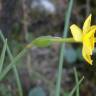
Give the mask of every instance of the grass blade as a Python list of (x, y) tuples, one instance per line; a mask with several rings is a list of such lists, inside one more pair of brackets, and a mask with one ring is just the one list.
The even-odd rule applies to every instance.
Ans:
[[(64, 53), (64, 47), (65, 49), (64, 44), (62, 44), (61, 47), (60, 53), (59, 62), (58, 75), (56, 85), (56, 96), (60, 96), (60, 91), (61, 79), (62, 71), (63, 67), (62, 69), (63, 65)], [(73, 4), (73, 0), (70, 0), (67, 13), (66, 12), (65, 24), (64, 28), (63, 37), (67, 37), (68, 30), (69, 22), (71, 14), (72, 6)]]
[(84, 77), (82, 77), (78, 83), (78, 84), (75, 85), (75, 86), (69, 94), (69, 96), (73, 96), (74, 93), (78, 87), (79, 85), (80, 87), (80, 85), (84, 79)]
[[(14, 73), (17, 83), (19, 96), (23, 96), (23, 92), (20, 80), (18, 72), (16, 67), (14, 63), (13, 65), (13, 69)], [(14, 59), (8, 45), (7, 43), (7, 52), (9, 57), (11, 61)], [(5, 39), (2, 33), (3, 32), (0, 32), (0, 36), (4, 44), (5, 40)], [(2, 75), (3, 78), (2, 79), (5, 77), (3, 76)], [(7, 74), (6, 72), (5, 76)]]
[(7, 38), (4, 43), (4, 44), (0, 58), (0, 74), (1, 74), (3, 67), (5, 55), (7, 44)]
[(0, 80), (2, 80), (7, 74), (11, 69), (13, 66), (14, 65), (19, 63), (16, 62), (20, 60), (23, 55), (24, 57), (24, 55), (27, 51), (27, 49), (23, 49), (12, 61), (9, 65), (5, 68), (0, 77)]
[[(79, 81), (78, 79), (78, 76), (76, 68), (75, 67), (73, 68), (75, 77), (76, 83), (77, 86)], [(76, 90), (76, 96), (79, 96), (80, 92), (79, 94), (79, 85)]]

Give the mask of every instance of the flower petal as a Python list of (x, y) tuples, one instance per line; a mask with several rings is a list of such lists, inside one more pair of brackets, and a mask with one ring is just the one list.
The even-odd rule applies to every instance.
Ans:
[(70, 26), (70, 27), (74, 40), (78, 41), (82, 41), (82, 30), (76, 25), (74, 24)]
[(86, 48), (87, 52), (87, 54), (92, 55), (92, 50), (93, 52), (95, 42), (94, 37), (95, 32), (96, 28), (96, 26), (92, 26), (91, 28), (90, 26), (90, 30), (87, 34), (83, 35), (83, 44)]
[(83, 27), (83, 33), (86, 34), (90, 28), (91, 22), (91, 16), (93, 15), (90, 14), (85, 21)]
[(92, 62), (91, 55), (87, 54), (84, 46), (83, 45), (82, 53), (83, 57), (88, 63), (92, 65)]
[(94, 49), (95, 45), (95, 41), (94, 34), (93, 34), (90, 39), (92, 50)]
[(88, 33), (86, 34), (87, 38), (90, 38), (94, 33), (95, 35), (96, 30), (96, 26), (92, 26), (91, 28), (90, 26), (90, 29)]
[(87, 36), (84, 36), (83, 39), (83, 45), (87, 54), (92, 55), (92, 52), (94, 48), (93, 46), (94, 46), (93, 42), (94, 44), (94, 37), (93, 39), (91, 35), (91, 38), (87, 38)]
[[(95, 41), (94, 34), (90, 34), (92, 35), (89, 37), (89, 39), (84, 40), (86, 46), (90, 48), (91, 51), (93, 51), (95, 45)], [(88, 36), (85, 37), (88, 38)]]

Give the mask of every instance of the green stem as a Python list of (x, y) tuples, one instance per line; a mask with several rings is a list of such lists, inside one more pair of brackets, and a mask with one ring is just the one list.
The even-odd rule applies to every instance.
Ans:
[[(56, 85), (56, 92), (55, 96), (60, 96), (60, 92), (61, 88), (60, 86), (61, 84), (61, 80), (63, 67), (64, 51), (64, 47), (65, 48), (64, 44), (62, 44), (60, 52), (59, 63), (58, 73)], [(63, 37), (66, 38), (67, 36), (69, 24), (69, 20), (70, 20), (71, 13), (73, 2), (73, 0), (70, 0), (67, 13), (66, 12), (65, 24), (64, 28)]]
[[(59, 43), (82, 43), (82, 41), (77, 41), (72, 38), (65, 38), (57, 37), (53, 37), (52, 40), (52, 42)], [(95, 44), (96, 42), (96, 38), (94, 38), (95, 40)]]
[(83, 41), (76, 41), (72, 38), (63, 38), (57, 37), (53, 37), (52, 40), (52, 42), (61, 43), (81, 43)]
[[(77, 41), (72, 38), (73, 37), (65, 38), (57, 37), (53, 37), (52, 40), (52, 42), (61, 43), (82, 43), (82, 39), (81, 41)], [(95, 44), (96, 42), (96, 38), (94, 38), (95, 40)]]
[(3, 49), (1, 54), (0, 61), (0, 74), (2, 74), (3, 66), (4, 66), (4, 62), (6, 50), (7, 42), (7, 38), (4, 43)]

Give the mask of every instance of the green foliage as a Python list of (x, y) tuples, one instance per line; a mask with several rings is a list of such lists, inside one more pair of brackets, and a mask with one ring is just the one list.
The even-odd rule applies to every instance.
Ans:
[(7, 87), (6, 88), (4, 84), (0, 84), (0, 96), (12, 96), (12, 95), (9, 89)]
[[(56, 94), (54, 95), (59, 96), (60, 96), (60, 95), (61, 85), (60, 87), (61, 83), (61, 80), (63, 67), (64, 55), (64, 53), (65, 49), (64, 51), (65, 47), (63, 43), (61, 46), (61, 47), (59, 61), (58, 74), (56, 85)], [(70, 19), (71, 15), (72, 6), (73, 4), (73, 0), (70, 0), (69, 3), (68, 9), (66, 13), (65, 24), (64, 28), (63, 37), (65, 37), (66, 39), (67, 36), (69, 24)]]
[[(82, 77), (79, 82), (75, 85), (71, 92), (70, 91), (68, 96), (74, 96), (74, 92), (75, 92), (77, 88), (78, 91), (78, 86), (81, 84), (84, 79), (84, 77)], [(76, 96), (78, 96), (77, 94)], [(80, 94), (79, 93), (79, 95), (80, 95)]]
[(3, 49), (1, 54), (0, 63), (0, 72), (1, 74), (2, 70), (4, 62), (5, 55), (7, 44), (7, 38), (4, 43)]
[[(75, 67), (73, 70), (74, 70), (75, 79), (76, 81), (76, 85), (78, 85), (79, 82), (78, 77), (77, 71)], [(80, 96), (79, 93), (80, 95), (79, 90), (79, 86), (77, 86), (76, 93), (76, 96)]]
[[(23, 96), (22, 88), (21, 85), (19, 77), (16, 66), (12, 64), (9, 64), (5, 69), (5, 70), (2, 68), (4, 63), (5, 53), (6, 50), (11, 61), (14, 61), (13, 57), (7, 43), (7, 39), (6, 41), (1, 31), (0, 33), (0, 36), (4, 44), (4, 46), (1, 54), (0, 65), (1, 63), (0, 67), (1, 71), (0, 78), (1, 81), (5, 76), (6, 78), (6, 75), (10, 70), (13, 66), (13, 70), (16, 78), (19, 94), (19, 96)], [(17, 58), (17, 60), (18, 60), (18, 59)], [(2, 71), (3, 71), (3, 72), (2, 73)]]

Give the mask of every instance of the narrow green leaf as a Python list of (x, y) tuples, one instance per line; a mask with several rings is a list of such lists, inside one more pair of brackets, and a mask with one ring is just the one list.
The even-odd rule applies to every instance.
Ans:
[(69, 96), (73, 96), (74, 93), (78, 87), (79, 85), (80, 87), (80, 85), (84, 79), (84, 77), (82, 77), (78, 83), (78, 85), (77, 83), (69, 94)]
[(12, 61), (9, 65), (5, 68), (0, 77), (0, 80), (2, 80), (7, 74), (13, 66), (15, 64), (19, 64), (16, 62), (20, 60), (23, 55), (24, 57), (24, 55), (27, 51), (26, 47), (25, 49), (22, 50)]
[(7, 43), (7, 38), (4, 43), (4, 44), (0, 58), (0, 74), (1, 74), (3, 67), (5, 56), (6, 49)]
[[(23, 96), (23, 92), (21, 84), (19, 77), (19, 75), (17, 69), (15, 65), (13, 65), (13, 69), (17, 83), (19, 94), (19, 96)], [(13, 57), (8, 45), (7, 43), (7, 52), (9, 57), (12, 62), (13, 58)], [(4, 44), (5, 40), (5, 39), (1, 31), (0, 32), (0, 36)]]
[[(61, 46), (60, 54), (59, 61), (58, 75), (56, 85), (56, 94), (54, 95), (59, 96), (60, 96), (60, 95), (61, 85), (60, 87), (61, 83), (61, 80), (63, 67), (64, 55), (64, 51), (65, 47), (63, 43)], [(72, 6), (73, 4), (73, 0), (70, 0), (67, 12), (66, 15), (65, 22), (64, 26), (65, 24), (64, 28), (63, 37), (66, 38), (67, 36), (69, 24), (70, 19), (71, 15)]]
[[(75, 67), (73, 68), (75, 77), (76, 83), (77, 86), (79, 82), (78, 77), (77, 71)], [(76, 96), (79, 96), (80, 92), (79, 94), (79, 85), (76, 89)]]

